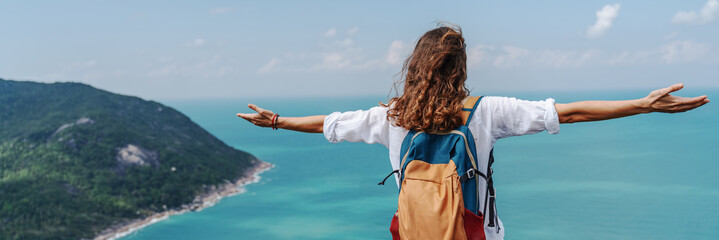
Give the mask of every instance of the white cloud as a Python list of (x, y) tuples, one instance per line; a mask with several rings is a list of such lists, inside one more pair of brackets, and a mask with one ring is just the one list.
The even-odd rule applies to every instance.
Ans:
[(709, 0), (698, 13), (694, 11), (688, 11), (690, 12), (682, 11), (678, 12), (673, 16), (672, 21), (674, 23), (697, 24), (703, 24), (708, 23), (714, 20), (719, 14), (719, 0)]
[(612, 66), (624, 66), (640, 64), (645, 64), (655, 62), (658, 58), (658, 50), (642, 50), (640, 51), (625, 51), (621, 53), (612, 54), (604, 59), (600, 60), (600, 63)]
[(708, 43), (702, 43), (689, 40), (677, 40), (665, 44), (656, 48), (631, 52), (627, 51), (620, 54), (614, 54), (600, 62), (608, 65), (624, 65), (649, 64), (671, 64), (691, 62), (698, 63), (712, 63), (713, 58), (707, 58), (718, 54), (716, 46)]
[(144, 66), (148, 69), (142, 74), (146, 77), (158, 78), (173, 77), (187, 78), (185, 77), (196, 78), (211, 78), (224, 76), (233, 69), (232, 64), (228, 63), (228, 59), (216, 54), (216, 55), (209, 56), (198, 58), (188, 57), (177, 59), (166, 57), (161, 57), (154, 62), (156, 63), (146, 63)]
[(591, 62), (596, 60), (601, 55), (600, 51), (591, 49), (578, 51), (570, 50), (532, 50), (514, 46), (505, 46), (498, 48), (491, 46), (482, 45), (479, 47), (470, 48), (469, 58), (470, 66), (487, 63), (491, 63), (493, 67), (505, 68), (518, 67), (546, 67), (555, 68), (578, 67), (584, 66)]
[(594, 25), (589, 27), (586, 32), (586, 36), (589, 38), (594, 38), (602, 36), (609, 28), (611, 28), (613, 22), (616, 18), (620, 9), (620, 4), (615, 4), (613, 5), (606, 5), (601, 9), (596, 12), (597, 19)]
[(540, 51), (536, 53), (533, 60), (536, 65), (554, 67), (554, 68), (571, 67), (577, 67), (584, 66), (593, 61), (597, 59), (601, 55), (601, 51), (590, 49), (588, 50), (577, 51), (555, 50), (546, 50)]
[(271, 72), (277, 69), (277, 67), (281, 62), (281, 60), (277, 58), (272, 58), (270, 61), (259, 69), (257, 71), (258, 74), (266, 74)]
[[(341, 71), (367, 71), (384, 70), (401, 65), (411, 49), (411, 46), (406, 42), (398, 40), (392, 41), (384, 54), (379, 55), (367, 56), (363, 49), (357, 46), (355, 41), (351, 36), (355, 34), (359, 31), (356, 26), (346, 31), (346, 37), (341, 39), (336, 37), (342, 32), (333, 27), (325, 32), (321, 37), (334, 37), (330, 40), (324, 39), (318, 39), (321, 47), (313, 52), (288, 52), (279, 57), (275, 58), (264, 66), (256, 71), (257, 74), (262, 74), (278, 72), (289, 72), (308, 73), (324, 71), (326, 72)], [(283, 66), (277, 66), (281, 62)]]
[(227, 13), (232, 11), (233, 9), (229, 7), (217, 7), (219, 8), (215, 8), (208, 11), (208, 14), (214, 15), (218, 15)]
[[(641, 50), (618, 52), (610, 52), (593, 49), (531, 49), (520, 46), (479, 44), (468, 48), (467, 53), (468, 65), (469, 69), (476, 68), (514, 69), (531, 68), (537, 69), (589, 68), (601, 66), (657, 65), (687, 62), (707, 62), (709, 56), (718, 49), (714, 45), (685, 40), (670, 42), (662, 46)], [(385, 54), (367, 56), (363, 49), (355, 44), (354, 39), (348, 37), (343, 39), (330, 39), (320, 40), (322, 46), (315, 51), (295, 52), (288, 52), (272, 59), (256, 71), (257, 74), (278, 73), (305, 73), (351, 71), (381, 71), (394, 68), (401, 65), (412, 50), (413, 45), (406, 41), (397, 40), (390, 42)]]
[(392, 65), (398, 65), (402, 63), (405, 59), (404, 58), (408, 51), (408, 44), (398, 40), (394, 40), (391, 44), (387, 53), (386, 60), (386, 62)]
[(345, 33), (350, 36), (356, 34), (358, 32), (359, 28), (358, 27), (354, 27), (350, 29)]
[(205, 44), (205, 40), (202, 38), (198, 38), (196, 39), (195, 39), (191, 41), (186, 44), (188, 46), (201, 46)]
[(311, 71), (324, 70), (338, 70), (343, 69), (349, 67), (352, 62), (351, 60), (345, 58), (342, 54), (334, 52), (329, 53), (325, 53), (322, 58), (322, 62), (315, 65), (310, 69)]
[(474, 66), (485, 62), (489, 60), (489, 56), (488, 51), (491, 51), (495, 49), (495, 47), (490, 45), (479, 44), (479, 45), (467, 49), (468, 67)]
[(505, 46), (479, 45), (468, 49), (468, 68), (480, 67), (487, 68), (524, 68), (528, 67), (551, 68), (568, 68), (593, 67), (601, 65), (610, 66), (627, 66), (640, 64), (645, 65), (672, 64), (689, 62), (700, 63), (717, 63), (710, 57), (719, 54), (716, 45), (688, 40), (670, 42), (658, 47), (634, 51), (626, 51), (617, 53), (605, 52), (593, 49), (567, 50), (545, 49), (534, 50), (515, 46)]
[(692, 41), (675, 41), (668, 44), (661, 46), (660, 50), (661, 56), (661, 60), (666, 63), (670, 63), (689, 62), (698, 60), (704, 57), (707, 52), (711, 50), (711, 46), (709, 44), (699, 43)]
[(345, 48), (350, 47), (354, 44), (354, 41), (352, 39), (348, 38), (345, 39), (341, 41), (338, 41), (336, 42), (338, 46)]
[(330, 28), (330, 29), (326, 31), (323, 35), (325, 37), (333, 37), (337, 34), (337, 30), (334, 28)]
[[(326, 44), (322, 46), (325, 48), (317, 52), (289, 52), (278, 58), (274, 58), (268, 63), (256, 71), (257, 74), (265, 74), (277, 72), (293, 72), (308, 73), (324, 71), (354, 71), (383, 70), (401, 64), (411, 47), (407, 43), (398, 40), (391, 43), (385, 55), (377, 56), (365, 56), (363, 49), (355, 46), (354, 40), (350, 38), (335, 41), (335, 44)], [(282, 63), (281, 68), (278, 64)]]
[(531, 51), (522, 48), (511, 46), (505, 46), (502, 48), (505, 52), (505, 53), (496, 57), (494, 60), (493, 65), (496, 66), (506, 67), (520, 65), (521, 61), (527, 59)]
[(552, 49), (534, 50), (516, 46), (498, 46), (479, 44), (480, 45), (468, 48), (468, 68), (482, 67), (497, 68), (516, 68), (529, 67), (552, 68), (572, 68), (588, 66), (599, 61), (603, 55), (599, 50), (590, 49), (580, 50), (562, 50)]

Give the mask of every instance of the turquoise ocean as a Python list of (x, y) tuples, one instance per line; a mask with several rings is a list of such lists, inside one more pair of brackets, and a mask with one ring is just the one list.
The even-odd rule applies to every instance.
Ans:
[[(545, 132), (533, 135), (502, 139), (495, 146), (495, 186), (497, 190), (498, 212), (505, 225), (507, 239), (719, 239), (719, 103), (712, 102), (697, 110), (679, 114), (648, 114), (601, 122), (560, 125), (560, 134), (550, 135)], [(262, 174), (261, 182), (247, 186), (247, 193), (225, 198), (214, 206), (201, 211), (174, 216), (124, 237), (123, 240), (164, 239), (391, 239), (388, 229), (391, 218), (396, 209), (397, 188), (395, 184), (377, 186), (378, 182), (391, 171), (386, 148), (380, 144), (348, 143), (330, 144), (322, 135), (258, 128), (234, 116), (238, 112), (249, 112), (245, 105), (251, 102), (286, 116), (301, 116), (371, 108), (387, 97), (336, 97), (328, 98), (250, 99), (174, 101), (164, 102), (183, 113), (229, 145), (248, 152), (265, 161), (275, 164), (273, 169)], [(561, 102), (584, 100), (616, 100), (644, 97), (649, 91), (614, 91), (610, 92), (494, 93), (531, 100), (540, 100), (552, 97)], [(708, 95), (713, 101), (719, 101), (719, 89), (697, 91), (681, 90), (678, 95), (687, 96)]]

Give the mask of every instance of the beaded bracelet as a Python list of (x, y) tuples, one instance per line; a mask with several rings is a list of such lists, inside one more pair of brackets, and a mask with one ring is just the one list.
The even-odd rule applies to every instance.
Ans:
[(275, 114), (272, 119), (271, 126), (273, 130), (277, 130), (278, 129), (277, 126), (277, 121), (279, 117), (279, 114)]

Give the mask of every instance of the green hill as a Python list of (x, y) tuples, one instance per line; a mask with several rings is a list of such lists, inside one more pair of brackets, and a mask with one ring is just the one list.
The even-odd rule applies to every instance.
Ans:
[(207, 132), (180, 112), (156, 102), (115, 94), (78, 83), (57, 83), (49, 84), (6, 80), (0, 79), (0, 239), (70, 239), (91, 238), (104, 229), (116, 223), (149, 215), (167, 208), (175, 208), (192, 201), (195, 195), (205, 190), (209, 186), (236, 179), (260, 161), (251, 155), (228, 146)]

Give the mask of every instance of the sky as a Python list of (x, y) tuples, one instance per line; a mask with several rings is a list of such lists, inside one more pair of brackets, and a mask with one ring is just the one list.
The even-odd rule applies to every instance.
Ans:
[(467, 46), (468, 60), (468, 84), (474, 96), (496, 92), (563, 91), (641, 89), (650, 90), (679, 82), (692, 89), (719, 88), (719, 0), (653, 1), (446, 1), (248, 1), (17, 1), (2, 0), (0, 8), (0, 78), (46, 82), (82, 82), (110, 91), (153, 100), (352, 96), (387, 95), (398, 78), (401, 66), (419, 37), (442, 21), (452, 22), (462, 27)]

